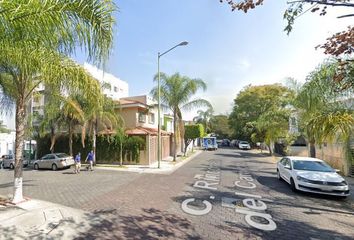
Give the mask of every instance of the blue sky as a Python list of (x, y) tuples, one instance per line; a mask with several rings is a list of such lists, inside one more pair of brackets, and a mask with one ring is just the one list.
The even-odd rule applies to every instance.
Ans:
[[(161, 71), (170, 74), (177, 72), (190, 77), (203, 79), (208, 85), (208, 91), (198, 93), (198, 96), (208, 99), (213, 105), (216, 113), (226, 113), (231, 111), (233, 100), (241, 89), (249, 84), (254, 85), (281, 82), (287, 77), (293, 77), (303, 82), (306, 75), (318, 65), (325, 57), (320, 50), (315, 51), (314, 47), (324, 41), (331, 34), (344, 29), (349, 23), (349, 19), (339, 20), (334, 17), (338, 15), (338, 10), (331, 11), (328, 16), (320, 17), (316, 14), (305, 14), (297, 19), (292, 33), (288, 37), (283, 30), (285, 23), (282, 18), (286, 5), (286, 1), (272, 0), (267, 0), (264, 5), (246, 14), (242, 12), (231, 12), (229, 7), (225, 4), (220, 4), (218, 0), (116, 0), (119, 10), (115, 15), (117, 22), (115, 28), (113, 53), (109, 60), (105, 70), (129, 83), (130, 95), (147, 94), (154, 86), (153, 77), (157, 70), (157, 52), (162, 52), (182, 41), (188, 41), (189, 45), (177, 48), (161, 58)], [(82, 63), (86, 60), (81, 53), (75, 58)], [(191, 119), (196, 113), (185, 113), (185, 119)]]

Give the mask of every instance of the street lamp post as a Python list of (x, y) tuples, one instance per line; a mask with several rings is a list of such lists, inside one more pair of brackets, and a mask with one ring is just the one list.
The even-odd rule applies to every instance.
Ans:
[[(184, 41), (178, 44), (166, 51), (162, 53), (158, 52), (158, 152), (158, 168), (160, 168), (161, 156), (161, 107), (160, 90), (160, 57), (161, 57), (169, 52), (174, 49), (180, 46), (184, 46), (188, 44), (188, 42)], [(174, 134), (176, 134), (175, 132)]]

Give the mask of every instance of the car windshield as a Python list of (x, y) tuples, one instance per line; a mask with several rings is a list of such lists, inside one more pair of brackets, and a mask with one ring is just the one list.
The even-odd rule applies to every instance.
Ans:
[(293, 160), (293, 168), (296, 170), (314, 171), (325, 172), (333, 172), (336, 171), (324, 162), (318, 161), (309, 161)]
[(249, 144), (249, 143), (245, 141), (241, 141), (240, 144)]
[(57, 153), (59, 154), (54, 154), (59, 158), (66, 158), (70, 156), (64, 153)]

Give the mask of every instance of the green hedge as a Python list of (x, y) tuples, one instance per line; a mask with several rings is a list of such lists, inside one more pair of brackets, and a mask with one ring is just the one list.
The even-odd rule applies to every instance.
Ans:
[[(96, 159), (97, 163), (119, 163), (120, 147), (120, 135), (114, 136), (97, 136), (96, 143)], [(128, 137), (122, 137), (123, 141), (123, 158), (133, 163), (139, 163), (140, 151), (145, 149), (145, 138), (136, 136)], [(79, 151), (82, 155), (82, 159), (85, 159), (88, 153), (88, 152), (92, 150), (92, 138), (88, 139), (86, 138), (85, 144), (85, 148), (82, 147), (80, 134), (73, 137), (73, 152), (75, 156)], [(50, 135), (45, 136), (37, 139), (37, 153), (39, 158), (46, 154), (50, 153)], [(69, 153), (68, 136), (61, 136), (57, 138), (56, 143), (54, 147), (54, 152), (58, 152)]]

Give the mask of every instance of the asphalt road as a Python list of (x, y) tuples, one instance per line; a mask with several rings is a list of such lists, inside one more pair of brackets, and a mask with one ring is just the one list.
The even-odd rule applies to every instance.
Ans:
[[(106, 221), (93, 221), (91, 230), (84, 235), (82, 239), (110, 239), (114, 238), (123, 239), (354, 239), (354, 203), (350, 198), (345, 200), (326, 196), (301, 193), (293, 193), (284, 181), (278, 181), (275, 173), (276, 169), (272, 159), (254, 151), (242, 151), (234, 149), (220, 149), (216, 151), (204, 152), (170, 175), (152, 174), (141, 174), (117, 171), (99, 170), (91, 172), (82, 171), (79, 175), (72, 174), (72, 170), (50, 171), (25, 170), (24, 175), (24, 194), (28, 197), (50, 201), (92, 212), (103, 217)], [(13, 172), (8, 170), (0, 170), (0, 195), (11, 195)]]

